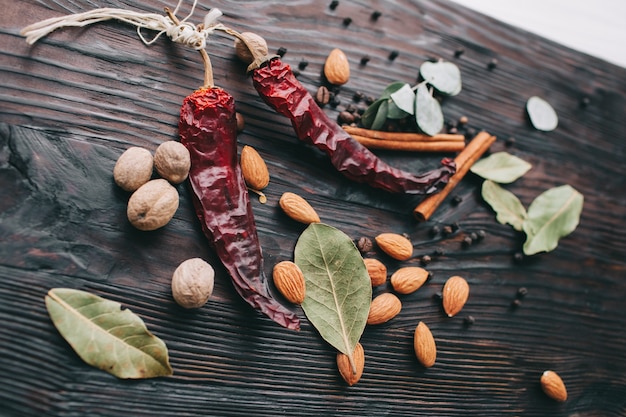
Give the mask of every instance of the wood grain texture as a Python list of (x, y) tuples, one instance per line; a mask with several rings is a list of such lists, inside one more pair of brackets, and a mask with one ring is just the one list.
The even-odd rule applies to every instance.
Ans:
[[(176, 139), (180, 102), (202, 82), (202, 66), (197, 53), (163, 38), (146, 48), (129, 25), (107, 21), (85, 29), (63, 29), (29, 47), (18, 33), (23, 26), (45, 18), (102, 7), (122, 7), (160, 13), (167, 2), (158, 2), (31, 0), (6, 4), (0, 17), (0, 330), (0, 415), (5, 416), (274, 416), (278, 415), (443, 416), (626, 416), (626, 363), (624, 359), (626, 275), (626, 137), (624, 130), (626, 70), (502, 24), (449, 2), (342, 0), (334, 12), (326, 3), (311, 0), (285, 1), (220, 0), (200, 5), (194, 21), (200, 21), (208, 6), (223, 10), (222, 22), (241, 31), (255, 31), (267, 39), (271, 53), (286, 47), (284, 60), (296, 68), (303, 58), (310, 63), (299, 77), (311, 93), (319, 86), (324, 59), (334, 46), (345, 50), (352, 67), (351, 80), (339, 91), (340, 106), (326, 109), (333, 117), (351, 101), (356, 90), (375, 97), (391, 81), (415, 82), (421, 61), (439, 57), (458, 63), (463, 77), (463, 92), (442, 102), (447, 121), (466, 115), (472, 128), (485, 129), (499, 138), (492, 150), (506, 150), (534, 164), (532, 170), (509, 187), (527, 206), (538, 194), (554, 186), (570, 184), (586, 197), (580, 226), (553, 252), (514, 262), (524, 238), (508, 226), (500, 225), (480, 197), (480, 179), (467, 176), (428, 223), (417, 224), (411, 215), (418, 198), (393, 195), (352, 183), (337, 174), (323, 155), (297, 141), (286, 119), (274, 114), (256, 95), (243, 65), (234, 58), (231, 39), (216, 34), (208, 44), (217, 83), (234, 95), (247, 124), (238, 142), (254, 146), (267, 161), (271, 176), (267, 205), (252, 199), (268, 276), (274, 263), (292, 258), (294, 245), (303, 227), (281, 213), (277, 200), (286, 190), (305, 196), (323, 220), (355, 238), (386, 232), (407, 233), (414, 244), (415, 257), (405, 262), (393, 261), (376, 250), (368, 256), (380, 257), (391, 273), (401, 266), (418, 266), (420, 256), (444, 250), (428, 267), (434, 277), (415, 293), (404, 297), (401, 314), (385, 325), (367, 327), (362, 340), (366, 363), (362, 380), (348, 388), (335, 369), (335, 353), (304, 318), (301, 332), (286, 331), (255, 312), (240, 300), (198, 226), (186, 184), (178, 187), (182, 201), (173, 221), (161, 230), (145, 233), (134, 230), (124, 217), (128, 195), (115, 186), (111, 173), (117, 157), (132, 144), (153, 150), (163, 141)], [(43, 298), (54, 286), (83, 289), (122, 303), (144, 319), (149, 329), (167, 343), (174, 372), (172, 377), (142, 381), (122, 381), (84, 364), (59, 335), (48, 318)], [(215, 296), (199, 311), (184, 311), (172, 301), (169, 284), (176, 265), (190, 257), (202, 257), (217, 267)], [(457, 317), (447, 318), (435, 296), (450, 275), (463, 275), (471, 286), (469, 302)], [(559, 127), (549, 134), (533, 130), (524, 116), (524, 103), (533, 94), (549, 100), (560, 116)], [(413, 332), (420, 320), (428, 324), (438, 344), (436, 366), (423, 370), (413, 353)], [(538, 379), (546, 368), (560, 373), (570, 393), (564, 405), (555, 403), (542, 394)], [(379, 152), (388, 163), (418, 172), (436, 166), (441, 156)], [(430, 226), (458, 222), (462, 230), (449, 237), (429, 235)], [(460, 245), (465, 233), (485, 229), (487, 239), (466, 249)], [(519, 286), (529, 290), (520, 307), (510, 307)], [(369, 18), (376, 8), (384, 13), (377, 22)], [(477, 319), (471, 327), (463, 324), (467, 314)], [(459, 205), (448, 204), (453, 195), (463, 198)], [(492, 58), (499, 60), (496, 69), (486, 69)], [(508, 137), (517, 139), (513, 147), (504, 147)], [(453, 52), (461, 46), (466, 52), (456, 59)], [(579, 106), (582, 96), (591, 99), (587, 107)], [(391, 50), (399, 51), (398, 59), (388, 60)], [(367, 65), (358, 65), (364, 55), (371, 57)]]

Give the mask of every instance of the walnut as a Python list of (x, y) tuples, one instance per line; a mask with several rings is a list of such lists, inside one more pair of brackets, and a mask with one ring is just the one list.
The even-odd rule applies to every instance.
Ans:
[(150, 181), (143, 185), (132, 194), (128, 202), (127, 211), (127, 216), (132, 225), (140, 230), (149, 231), (157, 229), (167, 224), (171, 219), (177, 210), (179, 203), (179, 196), (177, 191), (169, 182), (164, 179), (156, 179)]
[(199, 258), (192, 258), (181, 263), (175, 271), (173, 275), (171, 285), (173, 298), (181, 306), (188, 309), (201, 307), (205, 304), (212, 294), (214, 283), (214, 270), (210, 264)]
[(155, 153), (154, 159), (154, 163), (157, 173), (163, 178), (174, 184), (178, 184), (184, 181), (188, 176), (191, 164), (190, 154), (187, 148), (179, 142), (173, 141), (168, 141), (160, 144)]
[(114, 179), (117, 185), (123, 189), (131, 192), (136, 190), (141, 186), (149, 181), (153, 172), (153, 158), (151, 153), (146, 149), (139, 147), (130, 147), (119, 157), (115, 165), (113, 172)]

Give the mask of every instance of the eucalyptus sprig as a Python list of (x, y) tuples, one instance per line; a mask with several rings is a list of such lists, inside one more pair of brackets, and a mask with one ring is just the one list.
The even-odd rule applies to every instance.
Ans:
[(404, 82), (398, 81), (391, 83), (385, 88), (380, 97), (369, 106), (361, 118), (361, 122), (364, 127), (374, 130), (382, 130), (388, 120), (399, 120), (413, 117), (419, 129), (424, 133), (433, 136), (442, 130), (444, 123), (444, 116), (439, 102), (433, 95), (435, 90), (444, 95), (454, 96), (460, 93), (462, 86), (460, 70), (455, 64), (441, 60), (436, 62), (425, 61), (420, 67), (420, 74), (423, 81), (414, 86)]
[(482, 188), (482, 198), (489, 204), (496, 214), (497, 221), (502, 224), (510, 224), (515, 230), (526, 233), (526, 240), (523, 246), (524, 255), (532, 255), (542, 252), (548, 252), (553, 250), (557, 247), (559, 239), (568, 235), (575, 230), (579, 222), (584, 200), (583, 195), (569, 185), (551, 188), (534, 199), (527, 211), (520, 200), (511, 192), (499, 185), (511, 183), (522, 176), (531, 168), (530, 164), (516, 157), (505, 152), (498, 152), (478, 162), (472, 166), (471, 171), (485, 179)]

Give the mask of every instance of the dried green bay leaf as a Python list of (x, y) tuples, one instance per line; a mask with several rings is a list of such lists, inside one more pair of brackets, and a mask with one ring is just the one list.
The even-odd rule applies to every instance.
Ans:
[(382, 103), (386, 101), (385, 99), (378, 99), (371, 104), (366, 110), (363, 114), (361, 118), (361, 124), (366, 128), (370, 128), (374, 122), (378, 113), (379, 113), (379, 109)]
[(482, 186), (482, 198), (489, 204), (496, 214), (497, 221), (502, 224), (510, 224), (515, 230), (522, 231), (524, 222), (527, 216), (526, 210), (518, 198), (514, 194), (498, 185), (498, 184), (490, 180), (485, 180)]
[(167, 347), (164, 342), (149, 332), (142, 320), (128, 309), (122, 310), (120, 304), (84, 291), (64, 288), (57, 288), (49, 291), (45, 299), (47, 310), (55, 326), (63, 337), (86, 363), (123, 379), (136, 379), (172, 375), (172, 369), (169, 363)]
[(440, 132), (444, 124), (444, 117), (439, 103), (430, 93), (426, 83), (420, 83), (417, 88), (415, 106), (415, 116), (418, 127), (425, 133), (428, 135), (433, 136)]
[(409, 116), (409, 114), (403, 110), (399, 108), (393, 100), (388, 100), (388, 105), (387, 116), (385, 116), (389, 119), (402, 119), (408, 116)]
[(373, 130), (381, 130), (384, 126), (387, 119), (388, 112), (389, 102), (388, 100), (383, 100), (380, 104), (378, 111), (372, 123), (370, 128)]
[(420, 67), (420, 73), (424, 80), (440, 92), (447, 95), (457, 95), (462, 90), (461, 74), (459, 69), (454, 63), (443, 61), (434, 62), (426, 61)]
[(409, 84), (405, 83), (402, 87), (390, 95), (390, 97), (394, 104), (400, 109), (406, 113), (410, 115), (414, 114), (415, 102), (416, 97), (415, 93)]
[(527, 236), (523, 249), (525, 255), (531, 255), (541, 252), (549, 252), (557, 247), (559, 239), (573, 232), (578, 225), (584, 201), (583, 195), (568, 184), (550, 189), (537, 197), (528, 208), (528, 216), (523, 225), (523, 229)]
[(351, 238), (339, 230), (322, 223), (313, 223), (308, 226), (298, 239), (294, 254), (294, 260), (304, 274), (306, 287), (306, 295), (302, 305), (303, 310), (309, 320), (327, 342), (348, 357), (354, 369), (353, 353), (365, 327), (370, 306), (372, 293), (371, 282), (362, 257)]
[(469, 170), (485, 179), (504, 184), (510, 183), (523, 176), (526, 172), (532, 168), (531, 164), (517, 157), (506, 152), (497, 152), (475, 163)]
[(528, 98), (526, 105), (526, 109), (532, 124), (537, 130), (546, 131), (552, 131), (558, 126), (558, 117), (555, 110), (548, 102), (541, 98), (536, 96)]
[(395, 81), (386, 86), (382, 93), (381, 94), (380, 99), (387, 99), (391, 98), (391, 95), (399, 90), (403, 88), (406, 83), (399, 81)]

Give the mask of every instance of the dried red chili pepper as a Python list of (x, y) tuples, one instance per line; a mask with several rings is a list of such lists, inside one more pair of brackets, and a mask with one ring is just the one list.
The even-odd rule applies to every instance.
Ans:
[(263, 260), (256, 227), (247, 190), (237, 158), (237, 126), (234, 98), (221, 88), (202, 88), (185, 98), (182, 105), (179, 126), (180, 138), (191, 154), (191, 167), (189, 179), (193, 193), (193, 203), (204, 232), (214, 247), (220, 259), (230, 274), (238, 292), (249, 304), (283, 326), (292, 329), (299, 329), (299, 320), (295, 314), (280, 304), (271, 296), (263, 269)]
[(416, 175), (392, 167), (384, 162), (364, 146), (359, 143), (328, 117), (305, 88), (296, 78), (288, 64), (284, 64), (279, 58), (274, 58), (252, 71), (252, 76), (254, 87), (265, 102), (279, 113), (289, 118), (299, 139), (315, 146), (323, 151), (329, 156), (334, 167), (351, 180), (367, 183), (373, 186), (391, 192), (428, 195), (437, 192), (446, 185), (449, 179), (456, 172), (456, 164), (452, 158), (443, 158), (441, 167), (420, 175)]

